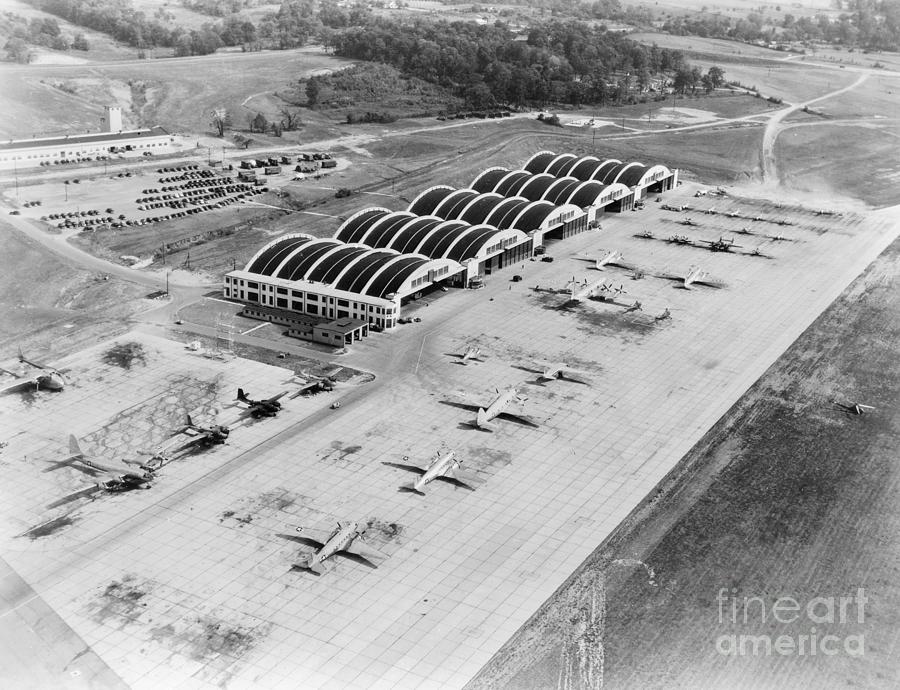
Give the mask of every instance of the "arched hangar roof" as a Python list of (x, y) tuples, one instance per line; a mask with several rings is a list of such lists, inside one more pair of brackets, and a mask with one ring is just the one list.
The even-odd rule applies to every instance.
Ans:
[(385, 298), (393, 294), (403, 294), (416, 278), (439, 272), (445, 275), (462, 269), (458, 262), (448, 259), (432, 259), (420, 254), (400, 253), (392, 249), (371, 247), (356, 243), (348, 244), (333, 238), (318, 239), (304, 234), (290, 234), (274, 240), (262, 248), (248, 263), (245, 270), (262, 276), (291, 281), (311, 281), (324, 284), (334, 289), (347, 291), (372, 297)]
[(666, 166), (660, 165), (648, 166), (638, 162), (624, 162), (617, 159), (602, 160), (594, 156), (577, 157), (573, 154), (556, 154), (550, 151), (541, 151), (533, 156), (524, 166), (525, 170), (534, 174), (548, 173), (556, 177), (574, 177), (584, 181), (595, 180), (607, 185), (619, 183), (631, 188), (646, 186), (663, 177), (670, 175), (671, 171)]
[[(501, 229), (491, 225), (473, 224), (461, 219), (444, 219), (437, 216), (416, 216), (408, 212), (391, 212), (385, 209), (371, 209), (372, 213), (358, 214), (359, 218), (351, 217), (337, 232), (336, 239), (346, 239), (352, 236), (369, 247), (392, 250), (397, 252), (423, 255), (433, 259), (451, 259), (457, 262), (484, 258), (487, 254), (525, 240), (525, 233), (515, 229)], [(457, 209), (464, 217), (474, 211), (481, 214), (478, 204), (494, 203), (496, 195), (485, 195), (473, 200), (469, 209)]]

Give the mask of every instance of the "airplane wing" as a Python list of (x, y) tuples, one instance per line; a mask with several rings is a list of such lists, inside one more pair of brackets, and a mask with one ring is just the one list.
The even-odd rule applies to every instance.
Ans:
[(484, 481), (474, 473), (459, 469), (453, 469), (445, 475), (435, 478), (437, 479), (456, 486), (473, 491)]
[(287, 393), (287, 391), (282, 391), (282, 392), (273, 397), (270, 398), (264, 401), (264, 402), (268, 403), (272, 403), (277, 401)]
[(539, 424), (529, 417), (523, 414), (504, 411), (498, 414), (497, 416), (519, 424), (536, 428), (539, 428)]
[(24, 389), (30, 386), (36, 386), (36, 381), (35, 377), (30, 379), (20, 379), (7, 384), (0, 388), (0, 394), (3, 394)]
[(438, 401), (442, 404), (455, 407), (469, 411), (477, 412), (481, 408), (485, 405), (472, 404), (458, 401), (444, 400)]
[(383, 461), (382, 464), (388, 466), (389, 466), (423, 475), (426, 470), (414, 465), (398, 463), (389, 462)]
[(573, 369), (562, 369), (562, 378), (569, 381), (585, 384), (591, 384), (591, 379), (586, 373)]
[(102, 487), (99, 485), (94, 485), (72, 493), (47, 505), (48, 509), (55, 508), (77, 500), (80, 498), (89, 496), (100, 491)]
[(363, 558), (373, 563), (374, 565), (383, 560), (387, 559), (387, 555), (368, 545), (357, 537), (345, 550), (346, 552)]
[(318, 543), (319, 547), (322, 547), (329, 539), (333, 535), (334, 531), (303, 527), (298, 527), (297, 530), (299, 537), (308, 541)]
[(321, 383), (317, 380), (315, 380), (307, 383), (303, 384), (296, 390), (291, 394), (290, 398), (296, 398), (304, 393), (317, 387)]

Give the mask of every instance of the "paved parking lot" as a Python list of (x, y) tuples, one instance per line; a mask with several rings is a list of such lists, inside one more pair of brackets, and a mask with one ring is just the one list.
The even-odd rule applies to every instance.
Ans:
[[(550, 246), (553, 263), (531, 262), (491, 275), (485, 290), (442, 293), (414, 308), (423, 321), (369, 337), (336, 362), (378, 375), (375, 382), (289, 403), (279, 417), (235, 429), (227, 445), (168, 466), (152, 490), (103, 497), (75, 507), (71, 523), (36, 539), (16, 535), (59, 515), (44, 506), (85, 480), (73, 469), (41, 472), (42, 463), (63, 454), (70, 429), (99, 452), (126, 454), (158, 443), (184, 408), (227, 419), (237, 384), (263, 396), (283, 389), (291, 372), (238, 359), (223, 363), (188, 354), (179, 345), (136, 334), (149, 356), (130, 370), (100, 363), (107, 344), (71, 358), (73, 385), (61, 394), (3, 398), (0, 409), (9, 444), (4, 450), (3, 543), (7, 561), (123, 681), (134, 687), (461, 688), (821, 311), (899, 232), (885, 216), (817, 216), (761, 203), (692, 199), (687, 186), (665, 199), (689, 201), (698, 208), (740, 206), (742, 214), (794, 218), (794, 227), (692, 212), (697, 228), (676, 224), (686, 215), (664, 211), (651, 201), (645, 211), (602, 219), (603, 228)], [(294, 568), (309, 549), (290, 539), (298, 526), (328, 528), (340, 520), (369, 520), (368, 543), (389, 556), (376, 570), (342, 557), (321, 577)], [(485, 481), (473, 492), (440, 483), (428, 485), (425, 497), (396, 490), (410, 475), (383, 462), (426, 463), (440, 447), (451, 449)], [(527, 398), (524, 412), (541, 424), (538, 430), (498, 419), (496, 433), (474, 430), (459, 403), (488, 404), (495, 393), (515, 384)], [(647, 228), (660, 239), (678, 233), (713, 240), (726, 233), (750, 252), (758, 243), (766, 257), (719, 253), (634, 236)], [(593, 383), (536, 382), (536, 360), (565, 360), (590, 374)], [(562, 288), (572, 278), (623, 287), (613, 304), (586, 299), (572, 305)], [(585, 258), (615, 249), (645, 276), (633, 281), (631, 270), (612, 266), (600, 273)], [(699, 265), (723, 286), (682, 288), (672, 279)], [(486, 361), (462, 366), (452, 356), (471, 341), (479, 344)], [(644, 311), (625, 314), (623, 305), (638, 300)], [(754, 235), (734, 234), (747, 225)], [(667, 308), (672, 318), (655, 320)]]

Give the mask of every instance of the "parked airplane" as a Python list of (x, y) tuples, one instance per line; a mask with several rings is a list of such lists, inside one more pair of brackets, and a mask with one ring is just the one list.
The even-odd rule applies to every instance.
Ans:
[[(474, 491), (476, 486), (471, 486), (479, 481), (475, 476), (462, 470), (460, 460), (456, 459), (453, 451), (449, 451), (442, 455), (439, 451), (435, 458), (427, 467), (423, 468), (415, 465), (389, 462), (381, 462), (385, 465), (416, 473), (420, 475), (411, 485), (404, 485), (400, 489), (424, 495), (424, 487), (432, 481), (439, 480), (467, 489)], [(404, 456), (403, 460), (408, 460), (408, 456)]]
[(636, 300), (633, 305), (628, 306), (623, 313), (627, 313), (639, 311), (642, 311), (642, 303)]
[(236, 399), (249, 406), (245, 412), (254, 418), (275, 416), (281, 408), (281, 404), (279, 399), (285, 395), (286, 390), (271, 398), (262, 400), (252, 400), (247, 397), (242, 388), (239, 388)]
[(326, 561), (333, 556), (340, 553), (350, 554), (366, 562), (371, 567), (378, 567), (376, 562), (388, 558), (385, 554), (361, 542), (360, 539), (367, 530), (367, 524), (359, 522), (351, 522), (343, 523), (339, 522), (336, 529), (329, 531), (306, 528), (297, 528), (301, 539), (315, 544), (320, 548), (314, 553), (309, 555), (307, 561), (302, 567), (319, 575), (323, 574), (328, 568)]
[(469, 360), (478, 362), (482, 362), (485, 360), (480, 357), (481, 350), (478, 346), (471, 344), (467, 344), (464, 350), (461, 354), (455, 354), (452, 356), (459, 358), (458, 364), (468, 365), (467, 364)]
[(289, 397), (293, 399), (302, 395), (311, 395), (320, 392), (328, 392), (334, 390), (335, 377), (337, 373), (341, 371), (343, 367), (339, 367), (320, 377), (304, 373), (303, 375), (304, 379), (299, 389), (293, 392)]
[(620, 251), (611, 250), (606, 252), (598, 258), (594, 259), (586, 256), (587, 260), (593, 261), (596, 269), (599, 270), (603, 270), (605, 266), (620, 264), (624, 258)]
[(171, 454), (175, 454), (196, 446), (207, 448), (215, 445), (224, 444), (229, 436), (230, 430), (227, 425), (220, 425), (214, 424), (210, 426), (204, 426), (195, 424), (190, 415), (187, 415), (187, 423), (183, 428), (175, 433), (193, 436), (182, 444), (169, 452)]
[(701, 283), (706, 280), (709, 276), (708, 272), (702, 270), (698, 267), (692, 266), (684, 277), (683, 282), (685, 288), (689, 289), (690, 285), (696, 283)]
[(150, 489), (150, 483), (155, 477), (152, 471), (146, 471), (139, 473), (131, 471), (127, 468), (102, 463), (85, 456), (75, 435), (70, 435), (69, 442), (70, 456), (62, 460), (54, 462), (54, 466), (44, 471), (50, 471), (59, 467), (76, 463), (85, 467), (92, 473), (99, 474), (105, 477), (103, 481), (68, 495), (48, 506), (53, 508), (100, 491), (104, 491), (112, 493), (139, 489)]
[(54, 391), (60, 391), (64, 388), (65, 382), (63, 374), (56, 369), (43, 364), (26, 359), (20, 349), (18, 357), (21, 364), (26, 364), (39, 370), (31, 374), (19, 373), (0, 368), (2, 372), (12, 375), (16, 380), (0, 388), (0, 394), (6, 393), (33, 387), (34, 390), (43, 389)]
[(876, 409), (872, 406), (859, 403), (846, 404), (835, 401), (835, 405), (844, 411), (851, 414), (858, 415), (862, 415), (874, 410)]
[(564, 363), (544, 363), (542, 372), (538, 378), (543, 381), (550, 381), (559, 379), (571, 381), (579, 383), (588, 384), (591, 382), (589, 377), (583, 372), (569, 366)]
[(494, 419), (500, 417), (520, 422), (535, 427), (540, 426), (524, 415), (515, 414), (505, 411), (509, 404), (515, 401), (521, 405), (528, 397), (520, 395), (514, 386), (503, 392), (496, 388), (497, 397), (486, 408), (478, 407), (474, 424), (477, 428), (488, 431), (493, 431), (496, 427), (489, 422)]
[(729, 252), (733, 249), (742, 247), (739, 245), (735, 244), (734, 239), (722, 236), (717, 240), (712, 241), (708, 240), (697, 240), (700, 242), (707, 245), (707, 249), (716, 252)]
[(677, 222), (682, 225), (689, 226), (699, 226), (699, 223), (698, 223), (691, 218), (689, 217)]

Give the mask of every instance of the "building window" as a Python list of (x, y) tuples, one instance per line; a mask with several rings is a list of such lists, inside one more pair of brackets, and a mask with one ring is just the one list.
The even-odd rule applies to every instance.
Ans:
[(247, 284), (247, 288), (249, 289), (253, 289), (255, 290), (259, 288), (258, 283), (250, 281), (248, 281)]
[(309, 293), (307, 296), (307, 301), (318, 301), (319, 298), (317, 294)]
[(279, 308), (287, 309), (288, 305), (288, 301), (286, 298), (278, 297), (276, 300), (276, 306)]
[(348, 307), (349, 305), (349, 301), (345, 299), (338, 299), (337, 303), (339, 307)]
[(283, 295), (287, 295), (288, 293), (287, 289), (286, 288), (278, 287), (276, 290), (278, 294)]

